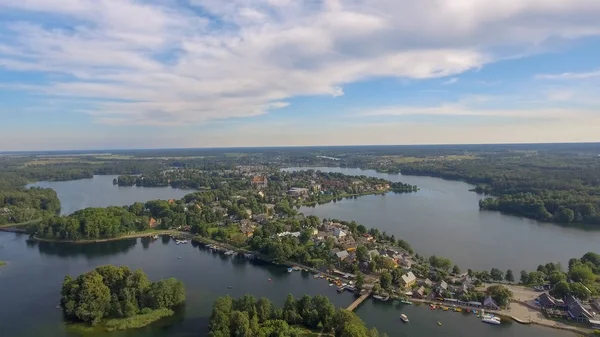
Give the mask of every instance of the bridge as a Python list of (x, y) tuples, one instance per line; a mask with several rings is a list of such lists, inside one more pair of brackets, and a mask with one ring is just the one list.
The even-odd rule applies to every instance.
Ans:
[(371, 291), (368, 291), (366, 292), (358, 298), (346, 308), (346, 310), (353, 311), (366, 299), (371, 295)]

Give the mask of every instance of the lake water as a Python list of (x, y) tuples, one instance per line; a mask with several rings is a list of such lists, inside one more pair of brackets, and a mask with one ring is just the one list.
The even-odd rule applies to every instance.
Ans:
[[(580, 257), (587, 252), (600, 252), (600, 231), (569, 227), (503, 214), (499, 212), (479, 210), (478, 201), (484, 196), (468, 191), (475, 186), (462, 182), (422, 176), (404, 176), (397, 174), (384, 174), (371, 170), (343, 168), (317, 167), (312, 169), (330, 172), (339, 172), (350, 175), (364, 175), (416, 185), (421, 189), (417, 193), (376, 195), (344, 200), (313, 207), (303, 207), (299, 210), (306, 215), (315, 215), (321, 218), (332, 218), (349, 221), (353, 220), (370, 227), (374, 227), (408, 241), (419, 254), (444, 256), (450, 258), (463, 269), (489, 270), (493, 267), (504, 270), (511, 269), (517, 274), (522, 269), (535, 270), (539, 264), (550, 262), (561, 262), (565, 268), (570, 258)], [(285, 170), (296, 170), (300, 168), (289, 168)]]
[[(143, 239), (134, 239), (85, 245), (42, 243), (28, 243), (25, 235), (0, 232), (0, 259), (9, 263), (0, 269), (0, 336), (5, 337), (73, 337), (78, 335), (68, 331), (62, 320), (61, 310), (55, 308), (60, 298), (61, 283), (65, 275), (75, 276), (104, 264), (125, 265), (133, 269), (142, 268), (152, 280), (174, 277), (183, 281), (187, 289), (187, 299), (185, 307), (174, 316), (142, 329), (124, 332), (99, 334), (103, 337), (169, 337), (206, 336), (208, 321), (213, 301), (219, 296), (227, 294), (237, 297), (246, 293), (271, 298), (280, 308), (289, 292), (296, 296), (321, 294), (329, 296), (336, 306), (344, 307), (352, 303), (353, 297), (350, 293), (339, 294), (323, 280), (315, 280), (309, 273), (299, 272), (287, 273), (284, 267), (254, 263), (217, 254), (191, 244), (177, 245), (166, 236), (154, 241)], [(494, 326), (482, 323), (473, 315), (449, 312), (431, 312), (426, 306), (401, 306), (391, 303), (383, 303), (367, 300), (357, 309), (357, 313), (369, 325), (391, 336), (439, 336), (454, 337), (477, 336), (518, 337), (562, 337), (574, 335), (562, 331), (522, 325), (509, 322), (500, 326)], [(402, 324), (399, 320), (400, 313), (405, 313), (412, 321), (408, 324)], [(443, 322), (442, 327), (437, 326), (437, 321)]]
[(67, 181), (42, 181), (27, 185), (27, 187), (36, 187), (51, 188), (55, 190), (61, 202), (61, 214), (66, 215), (81, 209), (89, 207), (101, 207), (130, 205), (136, 202), (145, 202), (151, 200), (161, 199), (166, 200), (171, 198), (178, 199), (194, 191), (190, 190), (168, 187), (151, 187), (121, 186), (113, 185), (113, 179), (119, 177), (116, 175), (95, 175), (93, 178)]

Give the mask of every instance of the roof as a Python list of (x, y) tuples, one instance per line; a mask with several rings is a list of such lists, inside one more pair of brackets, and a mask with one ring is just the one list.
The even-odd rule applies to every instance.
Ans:
[(540, 295), (538, 299), (541, 305), (544, 306), (552, 306), (556, 305), (556, 299), (555, 299), (547, 293), (544, 292), (544, 293)]
[(499, 308), (499, 307), (492, 298), (493, 297), (487, 296), (484, 298), (483, 305), (483, 306), (488, 307), (495, 308)]
[(428, 279), (425, 279), (424, 283), (429, 286), (432, 286), (433, 284), (433, 283), (430, 279), (426, 278)]
[(422, 296), (423, 295), (424, 295), (425, 288), (422, 286), (415, 292), (418, 294)]
[(444, 281), (442, 280), (439, 285), (439, 287), (445, 290), (447, 290), (448, 286), (448, 284)]
[(338, 257), (338, 258), (342, 260), (348, 257), (349, 253), (347, 251), (343, 250), (344, 251), (340, 251), (334, 254)]
[(339, 237), (346, 236), (347, 234), (345, 232), (338, 228), (337, 227), (334, 231), (334, 236)]
[(252, 183), (263, 183), (267, 182), (267, 178), (264, 176), (254, 176), (252, 179)]
[(405, 284), (407, 284), (415, 281), (416, 280), (416, 276), (411, 272), (406, 273), (408, 274), (402, 275), (402, 279)]
[(578, 301), (571, 303), (568, 307), (568, 311), (571, 316), (571, 317), (575, 318), (582, 317), (588, 318), (588, 319), (593, 317), (595, 316), (591, 313), (585, 308), (582, 305), (579, 301)]

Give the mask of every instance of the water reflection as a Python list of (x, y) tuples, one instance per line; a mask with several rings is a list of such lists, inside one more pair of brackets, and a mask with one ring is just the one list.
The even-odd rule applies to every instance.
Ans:
[(137, 239), (127, 239), (116, 241), (104, 242), (100, 244), (71, 244), (47, 242), (38, 242), (31, 240), (27, 240), (27, 247), (37, 247), (41, 255), (49, 255), (53, 256), (66, 257), (82, 255), (89, 259), (104, 257), (110, 255), (124, 254), (136, 246)]

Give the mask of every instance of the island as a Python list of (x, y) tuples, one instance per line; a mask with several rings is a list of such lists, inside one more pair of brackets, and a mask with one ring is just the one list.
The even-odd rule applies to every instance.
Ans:
[(74, 279), (67, 275), (62, 285), (60, 305), (66, 318), (73, 323), (81, 323), (94, 327), (95, 331), (115, 331), (142, 327), (174, 313), (172, 309), (185, 301), (185, 289), (182, 282), (172, 278), (151, 283), (144, 272), (140, 270), (132, 271), (125, 267), (119, 267), (107, 265), (81, 275)]

